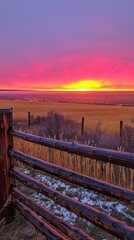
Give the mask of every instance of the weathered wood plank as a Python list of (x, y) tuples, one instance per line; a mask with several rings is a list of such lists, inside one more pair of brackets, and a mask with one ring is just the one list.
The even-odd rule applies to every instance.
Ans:
[(28, 207), (44, 218), (45, 220), (58, 229), (68, 236), (73, 240), (93, 240), (93, 238), (92, 238), (86, 234), (86, 233), (79, 229), (71, 225), (65, 221), (61, 218), (57, 216), (46, 208), (44, 207), (40, 204), (34, 201), (34, 200), (27, 196), (16, 188), (14, 188), (12, 192), (13, 196), (14, 197), (16, 198)]
[(21, 139), (35, 143), (45, 146), (51, 147), (52, 148), (57, 149), (82, 156), (94, 159), (100, 160), (105, 162), (109, 162), (118, 165), (123, 166), (134, 169), (134, 153), (130, 153), (117, 151), (109, 150), (101, 148), (94, 147), (82, 145), (80, 144), (66, 142), (58, 140), (50, 139), (45, 138), (29, 134), (23, 132), (15, 131), (11, 131), (11, 135), (12, 135)]
[[(10, 186), (14, 184), (14, 182), (9, 175), (10, 160), (8, 154), (9, 145), (10, 146), (12, 145), (13, 148), (13, 138), (9, 133), (9, 129), (12, 128), (12, 109), (8, 108), (10, 109), (0, 109), (0, 220), (5, 217), (10, 217), (14, 215), (14, 211), (12, 205), (12, 204), (8, 204), (7, 201), (8, 200), (10, 193)], [(11, 203), (11, 201), (8, 201), (9, 202)]]
[(49, 198), (53, 200), (57, 203), (64, 207), (65, 207), (79, 216), (82, 217), (91, 222), (95, 225), (101, 228), (115, 236), (121, 239), (128, 240), (132, 240), (134, 235), (134, 228), (127, 226), (125, 223), (118, 220), (101, 211), (94, 208), (88, 205), (84, 204), (56, 191), (42, 183), (25, 174), (18, 171), (19, 170), (11, 169), (10, 172), (11, 176), (12, 176), (16, 179), (22, 182), (24, 185), (29, 187), (36, 191), (45, 195)]
[(134, 205), (134, 191), (127, 189), (111, 184), (107, 183), (103, 181), (92, 178), (85, 175), (80, 174), (62, 167), (58, 166), (35, 157), (30, 156), (19, 151), (14, 149), (12, 149), (10, 153), (12, 157), (34, 168), (51, 174), (55, 176), (57, 176), (68, 181), (95, 191), (120, 200), (124, 202), (131, 203), (129, 204)]
[(45, 222), (40, 218), (33, 212), (27, 207), (22, 203), (17, 200), (15, 200), (14, 205), (19, 212), (29, 221), (36, 227), (34, 228), (37, 228), (42, 234), (43, 235), (47, 238), (45, 239), (52, 240), (66, 240), (66, 238), (64, 237), (54, 229)]

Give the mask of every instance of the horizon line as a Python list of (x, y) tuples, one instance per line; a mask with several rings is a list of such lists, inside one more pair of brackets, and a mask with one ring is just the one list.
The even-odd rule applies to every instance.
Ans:
[(38, 92), (36, 91), (41, 92), (113, 92), (111, 91), (116, 92), (131, 92), (129, 91), (133, 92), (134, 90), (134, 89), (75, 89), (77, 90), (73, 89), (69, 89), (71, 90), (65, 89), (0, 89), (0, 91), (19, 91), (17, 92), (22, 91), (29, 91)]

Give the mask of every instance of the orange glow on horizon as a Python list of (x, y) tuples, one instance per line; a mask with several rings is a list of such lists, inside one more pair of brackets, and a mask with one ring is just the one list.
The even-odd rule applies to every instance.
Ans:
[(130, 88), (126, 89), (118, 88), (119, 89), (115, 88), (117, 89), (113, 88), (109, 88), (93, 89), (66, 89), (62, 88), (50, 89), (40, 88), (42, 89), (38, 88), (34, 89), (29, 88), (31, 89), (26, 89), (22, 88), (24, 89), (10, 88), (11, 89), (7, 88), (8, 89), (4, 88), (2, 89), (1, 87), (0, 91), (39, 91), (44, 92), (42, 91), (47, 92), (89, 92), (93, 91), (95, 92), (99, 91), (97, 92), (106, 91), (114, 91), (118, 92), (122, 91), (126, 92), (124, 91), (132, 91), (130, 92), (134, 91), (134, 89), (128, 89)]
[(134, 88), (115, 88), (114, 86), (110, 86), (112, 85), (110, 81), (104, 81), (104, 83), (102, 83), (103, 81), (102, 82), (97, 80), (81, 80), (76, 82), (64, 85), (58, 88), (48, 89), (41, 88), (43, 89), (36, 89), (36, 91), (51, 91), (68, 92), (76, 92), (99, 91), (134, 91)]
[(29, 86), (24, 88), (20, 87), (16, 88), (15, 87), (9, 88), (0, 88), (0, 90), (4, 91), (8, 90), (15, 91), (35, 91), (58, 92), (82, 92), (99, 91), (134, 91), (134, 88), (116, 88), (113, 86), (112, 85), (110, 81), (94, 80), (79, 80), (81, 81), (74, 82), (64, 85), (62, 85), (56, 88), (49, 88), (49, 85), (45, 86), (45, 84), (43, 84), (39, 89), (36, 85), (35, 88), (31, 88), (29, 84)]
[(70, 91), (88, 91), (97, 90), (101, 88), (101, 86), (100, 82), (93, 80), (81, 80), (83, 81), (79, 81), (75, 83), (68, 84), (63, 86), (63, 89)]
[(97, 92), (106, 91), (118, 91), (116, 92), (121, 91), (134, 91), (134, 89), (119, 89), (109, 88), (95, 89), (87, 89), (89, 90), (85, 89), (75, 89), (71, 90), (73, 89), (67, 89), (60, 88), (56, 89), (29, 89), (32, 91), (42, 91), (46, 92), (44, 91), (48, 92), (46, 91), (51, 92), (49, 91), (54, 92), (89, 92), (93, 91), (95, 92), (99, 91)]

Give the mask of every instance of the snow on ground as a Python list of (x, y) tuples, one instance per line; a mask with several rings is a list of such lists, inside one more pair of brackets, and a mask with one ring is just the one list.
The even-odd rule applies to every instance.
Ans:
[[(55, 177), (48, 175), (43, 174), (41, 173), (37, 173), (34, 177), (48, 186), (62, 193), (79, 201), (94, 207), (111, 215), (111, 213), (115, 216), (119, 216), (119, 215), (123, 217), (123, 219), (134, 222), (134, 211), (130, 210), (130, 208), (124, 204), (120, 202), (116, 201), (112, 201), (111, 198), (105, 197), (101, 195), (89, 190), (82, 187), (77, 186), (73, 184), (69, 184), (68, 182), (64, 181), (64, 182)], [(45, 196), (39, 193), (33, 193), (31, 197), (53, 212), (57, 215), (63, 218), (71, 224), (76, 224), (76, 226), (78, 222), (85, 226), (85, 229), (91, 228), (92, 224), (81, 218), (76, 215), (65, 208), (61, 206)], [(30, 175), (30, 170), (25, 169), (24, 173)]]
[[(58, 179), (47, 175), (42, 174), (38, 174), (34, 177), (38, 180), (44, 183), (55, 190), (62, 192), (64, 194), (82, 202), (91, 206), (95, 206), (97, 208), (110, 214), (113, 210), (118, 212), (123, 215), (127, 218), (133, 221), (134, 221), (134, 211), (131, 211), (131, 215), (126, 213), (129, 211), (129, 208), (124, 204), (117, 201), (109, 201), (111, 200), (105, 198), (101, 195), (87, 189), (73, 185), (67, 183), (69, 182), (64, 182)], [(57, 207), (54, 206), (56, 205), (60, 206), (59, 205), (54, 203), (52, 200), (46, 198), (44, 195), (40, 194), (34, 194), (33, 197), (38, 199), (38, 201), (41, 201), (46, 207), (51, 208), (53, 205), (53, 210), (56, 211)], [(66, 215), (68, 219), (69, 217), (67, 211), (68, 213), (67, 209)], [(65, 214), (65, 208), (63, 208), (64, 210), (64, 216)], [(76, 217), (74, 213), (74, 218)], [(72, 219), (72, 214), (70, 218)], [(62, 210), (61, 213), (62, 215)]]

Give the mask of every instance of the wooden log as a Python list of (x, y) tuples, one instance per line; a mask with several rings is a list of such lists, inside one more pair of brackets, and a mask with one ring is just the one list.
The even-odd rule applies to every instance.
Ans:
[(72, 183), (79, 185), (86, 188), (111, 197), (128, 203), (132, 205), (134, 205), (134, 191), (127, 189), (99, 180), (75, 172), (59, 166), (57, 166), (51, 163), (49, 163), (43, 160), (41, 160), (35, 157), (30, 156), (19, 151), (14, 149), (10, 152), (11, 157), (12, 157), (34, 168), (51, 174), (55, 176), (57, 176)]
[(122, 147), (123, 133), (123, 121), (121, 119), (120, 124), (120, 147)]
[(10, 192), (10, 188), (13, 184), (14, 186), (14, 181), (9, 175), (9, 170), (11, 163), (10, 164), (10, 159), (8, 153), (9, 147), (12, 146), (13, 148), (13, 139), (12, 135), (9, 134), (9, 129), (13, 128), (12, 127), (12, 109), (10, 108), (8, 109), (0, 109), (0, 220), (6, 217), (7, 221), (13, 217), (15, 213), (13, 207), (11, 203), (11, 199), (9, 198)]
[(58, 114), (56, 112), (55, 116), (55, 120), (56, 132), (56, 138), (58, 141), (59, 137), (59, 123)]
[(81, 128), (81, 136), (83, 136), (84, 132), (84, 117), (82, 117)]
[(71, 225), (61, 218), (57, 216), (46, 208), (44, 207), (40, 204), (36, 202), (30, 197), (27, 196), (16, 188), (14, 188), (12, 192), (13, 196), (14, 197), (16, 198), (28, 207), (44, 218), (47, 222), (55, 227), (68, 236), (73, 240), (93, 240), (93, 238), (92, 238), (85, 233), (81, 230)]
[(127, 226), (125, 223), (118, 220), (101, 211), (94, 208), (88, 205), (84, 204), (56, 191), (42, 183), (25, 174), (18, 171), (19, 170), (11, 169), (10, 172), (13, 177), (18, 180), (22, 182), (25, 186), (29, 187), (38, 192), (43, 194), (57, 203), (64, 207), (65, 207), (79, 216), (82, 217), (91, 222), (95, 225), (101, 228), (115, 236), (121, 239), (128, 240), (132, 240), (134, 235), (134, 228)]
[(28, 127), (32, 126), (31, 125), (31, 115), (29, 111), (28, 113)]
[(17, 200), (15, 200), (14, 205), (19, 212), (29, 221), (39, 230), (39, 232), (47, 238), (45, 239), (52, 240), (66, 240), (66, 238), (64, 237), (54, 229), (45, 222), (40, 218), (33, 212), (27, 207), (22, 203)]
[(110, 162), (110, 163), (118, 165), (123, 166), (134, 169), (134, 153), (123, 152), (117, 151), (94, 147), (78, 144), (66, 142), (59, 140), (50, 139), (37, 136), (29, 134), (23, 132), (15, 131), (11, 131), (11, 134), (14, 136), (27, 141), (39, 144), (45, 146), (75, 154), (89, 158), (100, 160), (106, 162)]

